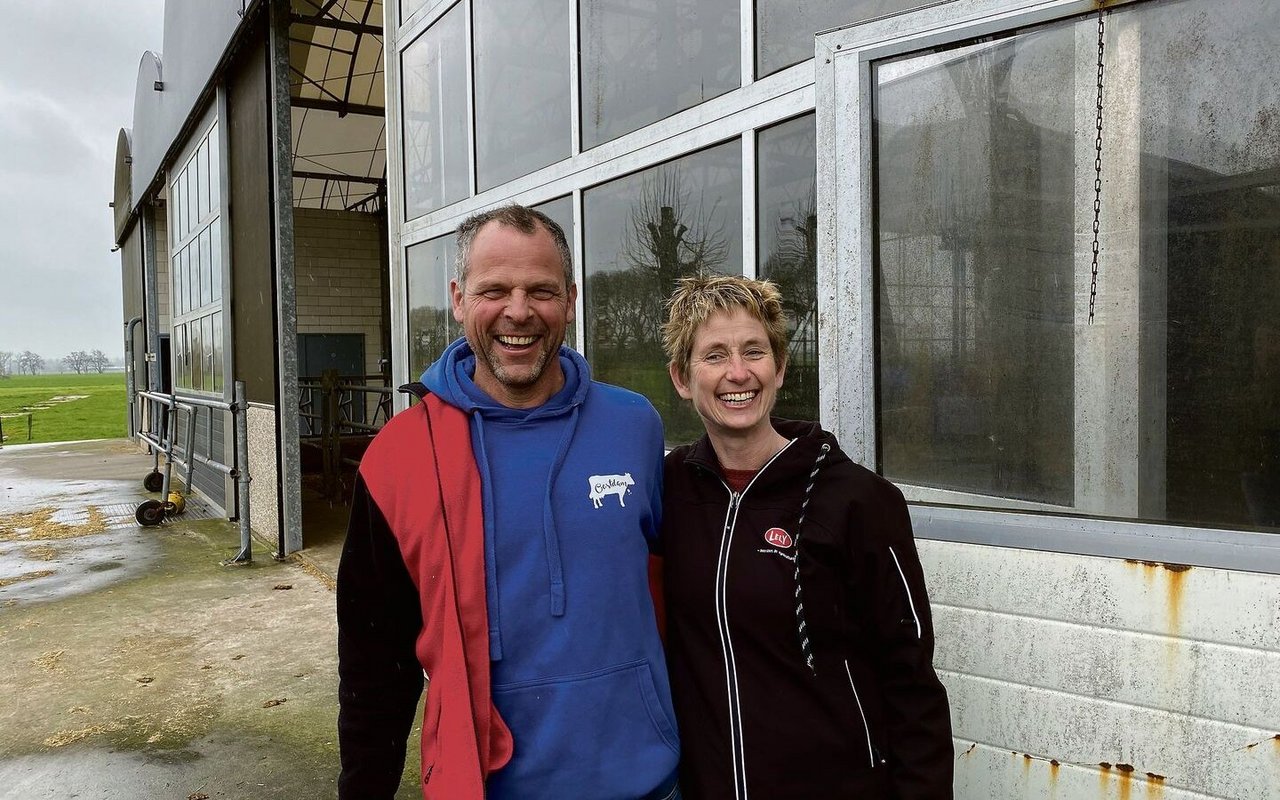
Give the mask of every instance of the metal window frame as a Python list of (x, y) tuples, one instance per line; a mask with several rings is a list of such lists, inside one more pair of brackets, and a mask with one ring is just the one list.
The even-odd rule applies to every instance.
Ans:
[[(836, 433), (852, 458), (865, 464), (876, 465), (875, 320), (872, 167), (872, 61), (1077, 16), (1099, 9), (1095, 0), (956, 0), (819, 34), (815, 46), (815, 100), (817, 123), (819, 243), (818, 248), (819, 315), (825, 321), (819, 332), (821, 396), (820, 413), (824, 426)], [(931, 505), (914, 501), (910, 506), (918, 538), (1280, 574), (1280, 534), (1073, 515), (1050, 515), (1021, 510)], [(1143, 0), (1115, 0), (1109, 7), (1120, 8)]]

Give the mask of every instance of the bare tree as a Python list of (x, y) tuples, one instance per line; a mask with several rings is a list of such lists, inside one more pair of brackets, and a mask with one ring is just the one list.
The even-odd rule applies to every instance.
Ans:
[(33, 376), (38, 372), (44, 369), (44, 359), (38, 355), (28, 350), (19, 354), (17, 360), (18, 369), (20, 373), (28, 373)]
[(84, 350), (78, 350), (70, 353), (61, 359), (64, 366), (78, 374), (86, 372), (89, 368), (89, 356)]
[(88, 368), (94, 369), (98, 374), (102, 374), (110, 364), (110, 359), (104, 352), (99, 349), (94, 349), (88, 355)]
[(12, 361), (14, 354), (10, 351), (0, 351), (0, 378), (10, 378)]

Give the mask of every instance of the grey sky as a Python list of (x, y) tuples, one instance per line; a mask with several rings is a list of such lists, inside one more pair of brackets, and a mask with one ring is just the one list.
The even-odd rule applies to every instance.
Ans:
[(132, 125), (133, 91), (142, 51), (162, 49), (164, 0), (68, 0), (32, 3), (1, 0), (4, 22), (0, 27), (0, 243), (0, 350), (19, 352), (29, 349), (51, 359), (76, 349), (101, 349), (115, 359), (124, 353), (119, 254), (109, 252), (113, 242), (111, 209), (115, 148), (118, 130)]

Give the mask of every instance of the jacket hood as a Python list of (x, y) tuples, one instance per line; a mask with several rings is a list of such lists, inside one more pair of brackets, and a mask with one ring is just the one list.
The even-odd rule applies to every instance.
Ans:
[(440, 357), (425, 370), (420, 381), (433, 393), (449, 404), (469, 414), (480, 413), (489, 418), (531, 419), (563, 413), (579, 405), (585, 400), (590, 384), (590, 369), (584, 358), (576, 351), (562, 345), (557, 354), (565, 381), (565, 385), (542, 405), (533, 409), (511, 409), (488, 396), (474, 382), (477, 357), (465, 337), (459, 337), (447, 347)]

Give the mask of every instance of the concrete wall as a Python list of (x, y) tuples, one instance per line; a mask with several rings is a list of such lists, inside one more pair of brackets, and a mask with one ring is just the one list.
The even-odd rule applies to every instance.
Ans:
[(384, 275), (381, 240), (387, 235), (382, 218), (363, 213), (297, 208), (294, 212), (297, 333), (363, 333), (364, 338), (366, 374), (380, 374), (379, 360), (382, 356), (382, 298)]
[(918, 543), (928, 582), (938, 635), (935, 663), (949, 691), (957, 750), (956, 797), (960, 800), (1003, 798), (1270, 798), (1280, 794), (1280, 600), (1280, 576), (923, 540)]

